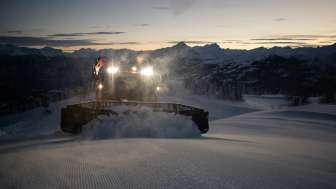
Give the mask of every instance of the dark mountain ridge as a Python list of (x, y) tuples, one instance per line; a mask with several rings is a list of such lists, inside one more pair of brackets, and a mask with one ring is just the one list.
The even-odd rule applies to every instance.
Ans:
[(145, 54), (154, 57), (164, 57), (186, 59), (190, 62), (193, 62), (207, 64), (227, 64), (232, 63), (245, 64), (249, 64), (255, 61), (261, 60), (273, 55), (285, 57), (296, 57), (311, 62), (335, 62), (336, 52), (336, 44), (318, 47), (303, 47), (299, 48), (283, 47), (264, 48), (262, 47), (250, 50), (222, 49), (217, 43), (201, 46), (189, 47), (185, 42), (180, 42), (171, 47), (164, 48), (148, 51), (137, 51), (126, 49), (104, 49), (98, 50), (86, 48), (80, 49), (70, 53), (65, 53), (58, 49), (47, 47), (40, 49), (21, 47), (5, 44), (0, 45), (0, 55), (18, 56), (19, 55), (41, 55), (49, 57), (56, 56), (64, 56), (73, 57), (92, 58), (100, 56), (113, 56), (113, 58), (126, 59), (141, 54)]

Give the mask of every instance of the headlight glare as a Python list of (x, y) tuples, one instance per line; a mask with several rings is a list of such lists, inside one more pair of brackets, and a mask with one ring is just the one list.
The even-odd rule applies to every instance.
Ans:
[(113, 66), (107, 68), (107, 72), (110, 74), (114, 74), (118, 72), (119, 71), (119, 67)]
[(153, 67), (149, 66), (150, 67), (146, 67), (141, 70), (141, 75), (148, 76), (152, 76), (154, 72), (153, 69)]
[(103, 85), (100, 83), (98, 86), (99, 91), (100, 90), (103, 89)]

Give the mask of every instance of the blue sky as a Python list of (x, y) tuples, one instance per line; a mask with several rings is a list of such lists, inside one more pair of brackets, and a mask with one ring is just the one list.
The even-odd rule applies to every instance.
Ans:
[(170, 46), (177, 41), (186, 41), (190, 46), (217, 42), (222, 48), (236, 48), (249, 49), (263, 46), (267, 47), (278, 46), (305, 46), (326, 45), (336, 43), (336, 0), (330, 0), (213, 0), (95, 0), (49, 0), (2, 0), (0, 8), (0, 22), (1, 28), (0, 43), (10, 43), (22, 46), (42, 47), (47, 45), (72, 51), (83, 47), (96, 48), (127, 48), (141, 50), (153, 49)]

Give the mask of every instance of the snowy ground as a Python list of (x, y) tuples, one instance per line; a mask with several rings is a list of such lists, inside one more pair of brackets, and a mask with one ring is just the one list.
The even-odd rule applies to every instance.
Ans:
[[(221, 101), (205, 97), (182, 95), (178, 97), (163, 97), (163, 101), (172, 101), (203, 108), (210, 112), (210, 132), (202, 137), (164, 138), (143, 137), (129, 138), (112, 138), (95, 140), (79, 137), (64, 136), (57, 133), (59, 117), (58, 108), (79, 99), (74, 99), (54, 105), (53, 113), (48, 117), (44, 115), (43, 110), (36, 110), (17, 115), (13, 118), (9, 116), (0, 120), (3, 135), (0, 147), (0, 188), (179, 188), (336, 188), (336, 106), (321, 105), (315, 104), (299, 107), (289, 107), (274, 105), (269, 106), (272, 98), (249, 97), (248, 103)], [(16, 141), (12, 140), (26, 133), (35, 138)], [(8, 129), (10, 125), (14, 126), (12, 130)]]

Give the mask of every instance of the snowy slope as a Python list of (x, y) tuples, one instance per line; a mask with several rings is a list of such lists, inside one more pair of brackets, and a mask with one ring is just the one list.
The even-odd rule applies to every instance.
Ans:
[(255, 108), (264, 110), (277, 109), (284, 107), (289, 106), (289, 101), (288, 101), (286, 96), (284, 95), (243, 95), (243, 98), (246, 103)]
[(14, 143), (3, 143), (0, 147), (0, 188), (170, 188), (336, 188), (336, 107), (317, 104), (294, 108), (286, 107), (270, 110), (257, 111), (247, 104), (240, 102), (219, 101), (205, 97), (182, 95), (178, 97), (162, 97), (162, 99), (197, 106), (208, 110), (212, 115), (210, 125), (211, 129), (209, 133), (201, 137), (181, 138), (177, 139), (169, 138), (120, 138), (100, 140), (85, 140), (69, 137), (48, 137)]
[(0, 141), (12, 140), (28, 138), (42, 136), (49, 136), (54, 134), (59, 131), (60, 123), (61, 108), (67, 105), (89, 100), (93, 98), (92, 96), (80, 96), (71, 98), (55, 103), (51, 103), (48, 108), (37, 108), (26, 112), (14, 114), (6, 116), (0, 117)]

